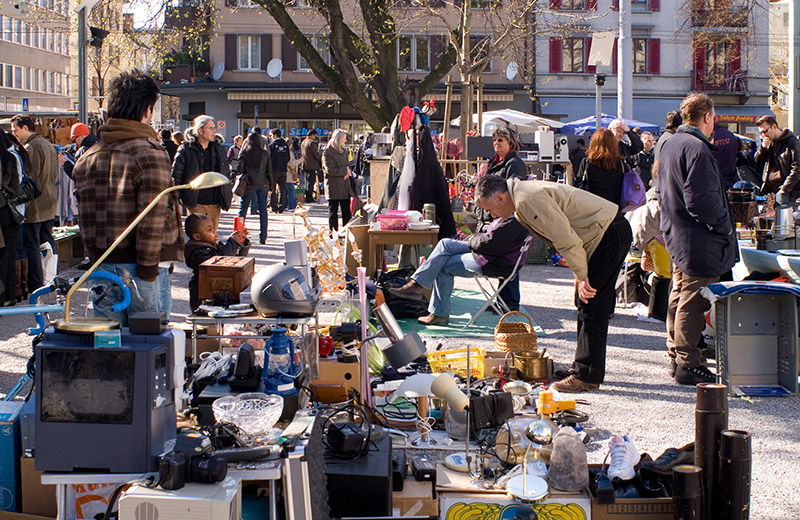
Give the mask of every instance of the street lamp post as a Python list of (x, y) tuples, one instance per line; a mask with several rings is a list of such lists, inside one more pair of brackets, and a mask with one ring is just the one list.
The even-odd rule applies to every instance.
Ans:
[(92, 9), (100, 0), (83, 0), (78, 3), (75, 9), (77, 15), (78, 33), (78, 120), (84, 124), (88, 123), (87, 111), (88, 99), (87, 76), (88, 76), (87, 53), (87, 38), (88, 16)]

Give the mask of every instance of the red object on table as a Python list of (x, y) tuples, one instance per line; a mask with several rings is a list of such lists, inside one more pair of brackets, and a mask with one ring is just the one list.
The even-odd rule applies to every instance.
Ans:
[(243, 231), (245, 228), (245, 217), (240, 217), (238, 216), (234, 218), (234, 232), (239, 231)]
[(319, 337), (319, 355), (322, 357), (326, 357), (330, 355), (333, 350), (334, 346), (334, 342), (332, 337), (324, 335)]

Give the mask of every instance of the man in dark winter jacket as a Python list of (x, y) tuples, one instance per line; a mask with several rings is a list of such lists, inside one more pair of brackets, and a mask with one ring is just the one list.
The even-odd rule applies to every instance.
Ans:
[(282, 213), (286, 207), (287, 198), (286, 191), (286, 174), (288, 170), (288, 164), (291, 158), (291, 152), (288, 144), (282, 137), (282, 131), (276, 128), (271, 130), (270, 134), (271, 140), (269, 145), (272, 168), (270, 205), (273, 213)]
[(800, 144), (798, 140), (790, 130), (779, 128), (774, 116), (763, 116), (756, 122), (763, 139), (762, 143), (755, 155), (756, 171), (762, 173), (762, 185), (760, 189), (761, 194), (775, 193), (776, 202), (783, 206), (791, 206), (800, 195)]
[(307, 180), (306, 187), (305, 202), (313, 202), (318, 199), (322, 193), (324, 180), (322, 170), (322, 158), (317, 139), (317, 129), (311, 129), (306, 137), (300, 144), (303, 170)]
[[(635, 155), (645, 148), (638, 133), (631, 129), (623, 119), (615, 119), (610, 123), (608, 128), (613, 132), (618, 142), (618, 148), (620, 157), (625, 161), (629, 169), (635, 168)], [(622, 138), (627, 135), (630, 144), (626, 143)]]
[(677, 383), (691, 385), (716, 381), (716, 377), (703, 363), (698, 345), (705, 323), (704, 314), (710, 307), (710, 303), (700, 294), (703, 288), (716, 281), (735, 264), (737, 249), (735, 226), (729, 213), (727, 198), (712, 151), (714, 147), (710, 139), (714, 129), (715, 105), (709, 95), (694, 93), (687, 96), (681, 104), (681, 113), (684, 123), (664, 145), (660, 153), (657, 184), (661, 206), (660, 228), (664, 233), (666, 247), (674, 264), (673, 273), (673, 287), (670, 297), (667, 319), (668, 344), (671, 370)]
[(641, 136), (644, 149), (635, 155), (634, 161), (637, 173), (648, 190), (652, 184), (652, 169), (655, 159), (654, 145), (656, 140), (651, 132), (644, 131)]
[(739, 145), (738, 140), (735, 135), (726, 128), (717, 123), (714, 128), (713, 138), (713, 142), (716, 149), (713, 152), (714, 157), (717, 162), (721, 178), (726, 192), (739, 180), (738, 174), (736, 169), (737, 155)]
[[(202, 173), (210, 171), (217, 172), (229, 177), (229, 169), (223, 140), (216, 132), (216, 123), (213, 117), (206, 115), (201, 115), (194, 119), (192, 128), (188, 129), (186, 133), (186, 139), (177, 150), (172, 168), (172, 176), (176, 185), (187, 184)], [(215, 230), (218, 226), (221, 212), (230, 208), (232, 196), (231, 184), (223, 186), (200, 190), (185, 189), (180, 192), (181, 201), (190, 213), (200, 213), (209, 215), (214, 222)]]

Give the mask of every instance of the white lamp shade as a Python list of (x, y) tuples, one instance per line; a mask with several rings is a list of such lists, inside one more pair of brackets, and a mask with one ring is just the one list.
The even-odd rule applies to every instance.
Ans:
[(432, 383), (436, 379), (436, 375), (432, 374), (416, 374), (404, 380), (395, 391), (394, 395), (409, 398), (414, 398), (431, 395), (432, 394), (431, 387)]
[(469, 398), (457, 386), (453, 377), (445, 373), (438, 376), (431, 384), (431, 392), (436, 396), (445, 400), (454, 410), (461, 411), (465, 410), (469, 405)]

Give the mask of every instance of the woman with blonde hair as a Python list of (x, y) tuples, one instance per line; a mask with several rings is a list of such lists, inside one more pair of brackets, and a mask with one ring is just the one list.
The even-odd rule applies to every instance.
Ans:
[(587, 153), (580, 166), (574, 182), (575, 186), (590, 192), (618, 205), (619, 205), (623, 178), (626, 171), (624, 162), (618, 151), (618, 143), (614, 133), (607, 129), (602, 128), (593, 133)]
[(340, 128), (334, 131), (322, 155), (322, 165), (326, 180), (329, 212), (329, 226), (331, 230), (338, 230), (338, 208), (341, 208), (342, 218), (342, 224), (346, 225), (351, 218), (350, 203), (351, 194), (349, 177), (351, 173), (347, 151), (345, 147), (347, 132)]

